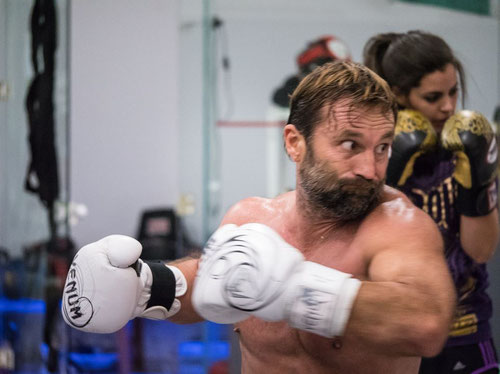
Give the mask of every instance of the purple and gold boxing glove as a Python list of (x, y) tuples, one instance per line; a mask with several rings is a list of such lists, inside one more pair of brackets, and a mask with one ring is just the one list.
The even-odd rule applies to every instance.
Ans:
[(399, 111), (395, 131), (395, 135), (391, 150), (391, 154), (387, 170), (387, 176), (386, 180), (387, 184), (395, 187), (404, 185), (407, 179), (412, 175), (414, 164), (417, 158), (423, 154), (433, 149), (437, 144), (437, 135), (430, 121), (418, 111), (406, 109)]
[(456, 165), (453, 177), (458, 185), (457, 208), (460, 214), (473, 217), (486, 215), (497, 206), (497, 186), (496, 179), (498, 163), (498, 152), (495, 133), (493, 127), (483, 115), (475, 111), (463, 110), (450, 117), (445, 124), (441, 136), (441, 141), (444, 148), (454, 153), (456, 157)]

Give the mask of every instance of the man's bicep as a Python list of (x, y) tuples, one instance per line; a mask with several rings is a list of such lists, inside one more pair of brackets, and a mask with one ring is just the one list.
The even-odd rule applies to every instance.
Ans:
[(380, 245), (383, 246), (374, 255), (369, 265), (368, 274), (371, 281), (389, 281), (412, 285), (425, 288), (432, 293), (440, 294), (449, 289), (453, 290), (451, 279), (444, 255), (443, 243), (440, 232), (430, 218), (424, 217), (418, 226), (403, 224), (393, 227)]
[(367, 261), (367, 278), (363, 282), (353, 307), (345, 334), (352, 334), (366, 343), (375, 350), (381, 349), (387, 352), (406, 355), (434, 355), (441, 349), (448, 333), (448, 328), (451, 321), (455, 299), (453, 286), (443, 254), (441, 238), (438, 229), (424, 217), (423, 220), (411, 218), (405, 222), (400, 219), (387, 215), (370, 226), (370, 230), (364, 231), (362, 245), (365, 253), (369, 254)]

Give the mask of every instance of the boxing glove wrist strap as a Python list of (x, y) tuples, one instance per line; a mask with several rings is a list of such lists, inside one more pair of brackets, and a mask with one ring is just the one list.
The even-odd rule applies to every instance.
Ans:
[(160, 261), (143, 261), (150, 268), (152, 276), (152, 281), (149, 300), (145, 309), (140, 316), (146, 318), (160, 320), (169, 318), (176, 314), (181, 308), (181, 302), (176, 298), (185, 294), (187, 290), (187, 282), (182, 272), (176, 267), (167, 265)]
[(151, 296), (147, 304), (147, 308), (155, 306), (163, 306), (169, 311), (175, 299), (176, 282), (174, 273), (161, 261), (144, 261), (151, 269), (153, 280), (151, 287)]

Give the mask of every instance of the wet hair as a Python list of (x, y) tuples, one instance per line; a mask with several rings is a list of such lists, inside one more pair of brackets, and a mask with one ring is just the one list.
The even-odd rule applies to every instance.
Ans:
[(321, 109), (327, 105), (332, 105), (342, 99), (349, 99), (352, 108), (379, 108), (381, 112), (390, 115), (395, 122), (397, 110), (395, 98), (390, 88), (382, 78), (362, 64), (349, 61), (335, 61), (316, 68), (302, 80), (292, 95), (290, 101), (290, 112), (288, 123), (293, 124), (304, 137), (308, 143), (316, 125), (323, 120)]
[(446, 42), (439, 36), (419, 30), (414, 30), (403, 33), (381, 33), (370, 38), (363, 49), (363, 56), (364, 64), (385, 79), (392, 88), (396, 87), (402, 95), (408, 96), (411, 89), (419, 86), (422, 78), (426, 75), (438, 71), (443, 71), (447, 64), (452, 64), (458, 72), (463, 106), (466, 95), (465, 73), (462, 65)]

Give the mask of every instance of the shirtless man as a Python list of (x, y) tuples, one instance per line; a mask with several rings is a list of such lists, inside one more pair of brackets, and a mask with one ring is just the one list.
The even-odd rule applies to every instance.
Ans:
[(226, 214), (220, 227), (208, 241), (201, 259), (185, 259), (166, 265), (139, 261), (141, 245), (132, 238), (114, 235), (86, 246), (79, 251), (69, 272), (63, 300), (63, 314), (67, 323), (86, 332), (114, 332), (136, 317), (167, 319), (179, 323), (190, 323), (205, 319), (220, 323), (234, 323), (239, 334), (242, 356), (242, 373), (364, 373), (417, 374), (421, 356), (431, 356), (439, 352), (446, 339), (455, 301), (454, 288), (445, 262), (440, 234), (434, 222), (398, 191), (383, 184), (395, 125), (395, 101), (386, 83), (367, 68), (353, 62), (336, 62), (319, 67), (303, 80), (291, 98), (291, 114), (283, 134), (287, 153), (297, 166), (297, 189), (273, 199), (249, 198), (238, 203)]

